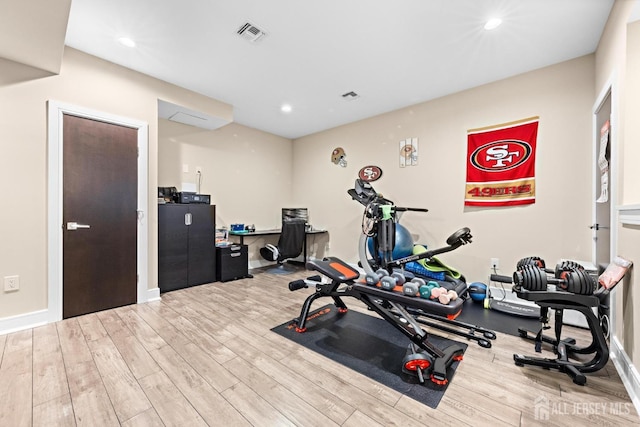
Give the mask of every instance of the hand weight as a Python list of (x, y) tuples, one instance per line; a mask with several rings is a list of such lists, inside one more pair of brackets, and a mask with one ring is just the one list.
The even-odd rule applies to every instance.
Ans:
[(419, 294), (419, 288), (418, 284), (412, 281), (411, 282), (407, 282), (403, 284), (403, 294), (409, 296), (415, 296)]

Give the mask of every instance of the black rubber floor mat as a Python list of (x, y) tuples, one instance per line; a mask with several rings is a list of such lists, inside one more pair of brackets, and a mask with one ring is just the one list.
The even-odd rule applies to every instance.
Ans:
[[(342, 364), (432, 408), (436, 408), (444, 394), (448, 385), (437, 385), (427, 379), (424, 384), (420, 384), (415, 376), (403, 374), (402, 365), (410, 340), (387, 322), (373, 314), (369, 315), (354, 311), (340, 314), (334, 305), (327, 305), (310, 313), (307, 323), (307, 331), (303, 333), (296, 332), (292, 321), (283, 324), (271, 329), (272, 331)], [(453, 344), (461, 345), (466, 351), (467, 344), (461, 343), (430, 334), (429, 339), (436, 347), (443, 349)], [(453, 362), (448, 371), (448, 381), (451, 382), (459, 362)]]

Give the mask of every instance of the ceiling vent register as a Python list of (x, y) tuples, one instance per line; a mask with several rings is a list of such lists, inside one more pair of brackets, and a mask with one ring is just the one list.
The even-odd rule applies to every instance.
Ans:
[(267, 34), (261, 30), (257, 27), (249, 22), (247, 22), (238, 29), (237, 34), (244, 39), (250, 42), (256, 42), (262, 39)]
[(353, 91), (351, 91), (341, 95), (343, 99), (348, 100), (353, 100), (359, 98), (359, 95), (355, 92)]

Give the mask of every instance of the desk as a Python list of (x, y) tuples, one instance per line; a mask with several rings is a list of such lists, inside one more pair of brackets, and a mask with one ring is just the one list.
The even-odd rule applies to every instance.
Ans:
[[(240, 245), (244, 245), (244, 237), (254, 237), (272, 235), (278, 235), (281, 233), (281, 229), (269, 229), (267, 230), (256, 230), (251, 232), (241, 231), (229, 231), (229, 236), (235, 236), (239, 237), (239, 241)], [(307, 256), (307, 236), (309, 235), (322, 234), (327, 233), (327, 230), (319, 230), (316, 229), (312, 230), (306, 230), (303, 248), (304, 263), (306, 264)]]

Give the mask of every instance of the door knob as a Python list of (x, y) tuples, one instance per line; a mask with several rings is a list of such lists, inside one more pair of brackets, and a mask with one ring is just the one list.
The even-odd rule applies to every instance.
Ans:
[(67, 225), (67, 230), (87, 229), (91, 228), (90, 227), (90, 225), (83, 224), (79, 224), (76, 222), (68, 222)]

